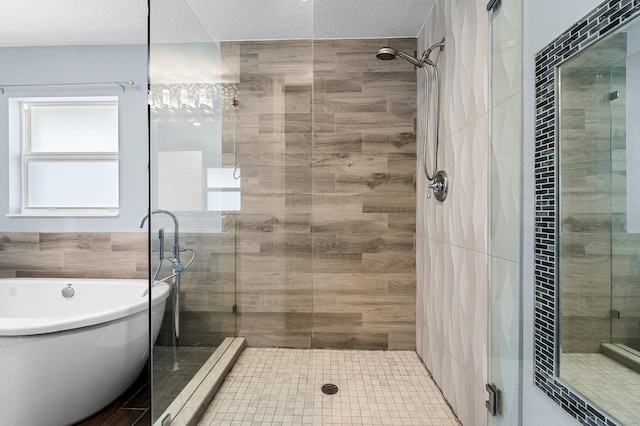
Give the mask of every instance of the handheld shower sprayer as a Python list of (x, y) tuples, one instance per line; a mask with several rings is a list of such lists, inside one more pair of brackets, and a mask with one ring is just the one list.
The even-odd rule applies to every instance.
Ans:
[(160, 228), (158, 232), (158, 244), (159, 260), (161, 263), (164, 259), (164, 228)]
[[(437, 201), (444, 201), (448, 192), (448, 181), (446, 173), (438, 170), (437, 162), (439, 142), (439, 81), (438, 70), (434, 61), (429, 58), (434, 50), (442, 51), (445, 46), (445, 41), (443, 37), (442, 42), (436, 43), (423, 52), (420, 59), (401, 51), (388, 46), (380, 48), (377, 52), (376, 57), (381, 60), (393, 60), (399, 57), (411, 63), (417, 67), (424, 70), (427, 78), (426, 84), (427, 94), (426, 100), (427, 102), (426, 110), (425, 137), (423, 151), (423, 169), (426, 177), (430, 184), (428, 183), (427, 198), (431, 198), (432, 191)], [(433, 84), (435, 87), (435, 146), (432, 173), (429, 172), (428, 161), (429, 121), (432, 102), (430, 96), (431, 75), (433, 75)]]

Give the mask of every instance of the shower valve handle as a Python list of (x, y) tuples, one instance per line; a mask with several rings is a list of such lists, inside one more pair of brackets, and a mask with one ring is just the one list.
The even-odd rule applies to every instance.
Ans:
[(427, 198), (431, 198), (432, 192), (437, 201), (443, 202), (446, 198), (448, 191), (449, 187), (447, 175), (445, 171), (441, 170), (436, 173), (433, 181), (427, 185), (428, 187), (427, 194)]
[(430, 184), (428, 184), (427, 198), (430, 199), (432, 195), (432, 191), (442, 191), (444, 184), (441, 182), (434, 182)]
[(429, 184), (428, 186), (431, 190), (438, 191), (440, 191), (444, 189), (444, 183), (440, 181), (439, 181)]

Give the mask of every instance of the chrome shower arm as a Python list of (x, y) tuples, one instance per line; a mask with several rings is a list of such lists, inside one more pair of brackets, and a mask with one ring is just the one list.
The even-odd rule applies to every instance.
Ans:
[(425, 62), (426, 63), (431, 63), (434, 68), (435, 64), (430, 60), (430, 56), (433, 50), (434, 51), (437, 47), (440, 51), (444, 50), (445, 44), (445, 38), (443, 38), (441, 42), (437, 43), (434, 44), (425, 51), (423, 53), (421, 60)]
[(396, 51), (396, 55), (410, 62), (416, 66), (420, 68), (423, 68), (425, 64), (425, 61), (422, 61), (417, 59), (412, 56), (401, 51)]

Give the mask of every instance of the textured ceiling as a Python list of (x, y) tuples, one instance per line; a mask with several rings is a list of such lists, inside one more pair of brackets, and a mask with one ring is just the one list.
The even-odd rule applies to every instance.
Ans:
[[(152, 41), (157, 42), (186, 42), (210, 40), (265, 40), (269, 39), (326, 38), (416, 37), (434, 0), (152, 0)], [(3, 22), (0, 28), (0, 46), (72, 45), (91, 44), (137, 44), (146, 42), (147, 0), (0, 0), (0, 12)]]
[(249, 0), (217, 0), (213, 8), (211, 0), (186, 0), (203, 24), (213, 40), (254, 40), (310, 38), (364, 38), (387, 37), (416, 37), (434, 0)]
[(314, 0), (314, 38), (365, 38), (388, 37), (416, 37), (425, 21), (425, 19), (435, 0)]
[(0, 46), (68, 45), (93, 44), (137, 44), (146, 42), (146, 0), (0, 0), (0, 16), (2, 20), (0, 27)]

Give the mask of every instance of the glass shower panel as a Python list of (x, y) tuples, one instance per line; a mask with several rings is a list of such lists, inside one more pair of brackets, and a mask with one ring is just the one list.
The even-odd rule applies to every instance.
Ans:
[(611, 341), (623, 349), (640, 354), (640, 199), (636, 183), (640, 181), (640, 127), (637, 123), (637, 115), (640, 110), (640, 87), (637, 77), (640, 73), (640, 36), (631, 28), (621, 42), (620, 49), (626, 50), (626, 58), (612, 65), (610, 70), (611, 82), (611, 182), (612, 195), (611, 206), (612, 211), (611, 224), (611, 304)]
[[(490, 13), (491, 23), (491, 115), (489, 245), (489, 298), (488, 377), (489, 411), (488, 424), (492, 426), (503, 425), (515, 426), (521, 423), (521, 394), (522, 372), (521, 327), (521, 245), (522, 119), (521, 41), (522, 1), (504, 2)], [(495, 414), (491, 410), (493, 405)]]
[[(225, 133), (235, 130), (235, 164), (241, 177), (241, 188), (228, 189), (240, 192), (240, 210), (236, 215), (237, 269), (237, 336), (246, 337), (248, 346), (311, 348), (313, 287), (312, 236), (312, 191), (311, 187), (312, 133), (313, 36), (312, 1), (252, 2), (244, 17), (249, 23), (254, 18), (262, 24), (257, 26), (237, 24), (238, 32), (212, 17), (223, 40), (220, 45), (224, 82), (237, 88), (234, 126), (229, 125)], [(232, 3), (219, 2), (217, 9), (220, 16), (233, 16)], [(267, 22), (259, 17), (273, 17)]]
[[(237, 101), (237, 84), (225, 79), (224, 74), (229, 67), (224, 63), (221, 43), (212, 39), (189, 5), (182, 1), (152, 0), (151, 4), (150, 47), (150, 88), (149, 99), (151, 123), (151, 208), (156, 212), (151, 216), (152, 272), (158, 271), (157, 280), (165, 279), (172, 284), (172, 293), (153, 353), (152, 408), (153, 421), (158, 423), (170, 416), (174, 418), (189, 398), (201, 376), (196, 373), (206, 364), (210, 368), (217, 350), (221, 352), (224, 338), (235, 336), (236, 216), (240, 207), (243, 173), (236, 158), (235, 129), (235, 112)], [(164, 236), (164, 251), (158, 248)]]

